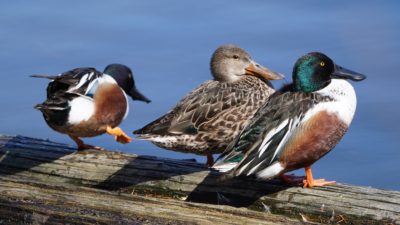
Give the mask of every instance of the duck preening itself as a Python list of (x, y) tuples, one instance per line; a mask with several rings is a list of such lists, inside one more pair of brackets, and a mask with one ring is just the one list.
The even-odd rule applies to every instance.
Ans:
[(279, 74), (268, 69), (255, 62), (246, 51), (239, 47), (234, 45), (225, 45), (216, 49), (212, 56), (210, 66), (212, 75), (214, 79), (205, 82), (185, 96), (174, 108), (167, 113), (156, 120), (150, 123), (141, 129), (134, 131), (138, 139), (149, 140), (156, 145), (163, 148), (177, 151), (194, 153), (196, 154), (207, 155), (207, 165), (211, 166), (214, 160), (211, 154), (223, 152), (228, 144), (236, 137), (247, 122), (274, 91), (275, 91), (269, 81), (270, 80), (282, 79), (283, 75)]
[(46, 78), (51, 80), (47, 88), (47, 100), (41, 104), (34, 107), (42, 112), (45, 120), (50, 127), (56, 131), (66, 134), (78, 144), (78, 150), (89, 149), (89, 148), (100, 149), (100, 148), (85, 144), (79, 137), (91, 137), (106, 133), (114, 135), (116, 140), (121, 143), (127, 143), (131, 142), (131, 138), (122, 131), (118, 126), (128, 114), (129, 108), (127, 94), (134, 100), (139, 100), (147, 103), (151, 102), (136, 89), (131, 69), (125, 65), (117, 64), (109, 64), (102, 73), (93, 68), (78, 68), (68, 71), (56, 76), (40, 75), (33, 75), (31, 77)]
[(227, 148), (214, 165), (215, 169), (222, 171), (229, 171), (227, 176), (255, 176), (261, 179), (271, 179), (278, 176), (283, 180), (290, 182), (296, 182), (296, 178), (283, 173), (305, 167), (306, 175), (306, 180), (299, 180), (307, 187), (320, 186), (335, 183), (329, 181), (313, 179), (311, 171), (312, 164), (329, 152), (341, 139), (349, 127), (356, 109), (356, 96), (352, 85), (346, 80), (360, 81), (367, 78), (363, 75), (346, 69), (337, 65), (327, 56), (321, 53), (314, 52), (305, 55), (298, 59), (293, 70), (293, 84), (285, 88), (284, 92), (276, 92), (256, 113), (249, 123), (240, 134)]

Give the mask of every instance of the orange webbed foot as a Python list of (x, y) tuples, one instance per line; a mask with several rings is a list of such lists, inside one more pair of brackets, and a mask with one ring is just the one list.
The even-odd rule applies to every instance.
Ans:
[(304, 185), (303, 186), (304, 188), (309, 187), (323, 186), (327, 185), (334, 184), (337, 182), (335, 181), (327, 181), (324, 179), (318, 179), (314, 180), (312, 174), (311, 167), (309, 166), (305, 168), (306, 174), (306, 178), (303, 182)]
[(303, 187), (310, 187), (323, 186), (327, 185), (334, 184), (337, 182), (335, 181), (327, 181), (324, 179), (316, 179), (318, 180), (314, 180), (310, 183), (306, 180), (303, 181)]
[(107, 133), (111, 135), (114, 135), (116, 141), (121, 143), (124, 144), (130, 143), (132, 140), (129, 136), (124, 133), (121, 128), (117, 127), (113, 128), (112, 129), (109, 125), (106, 130)]

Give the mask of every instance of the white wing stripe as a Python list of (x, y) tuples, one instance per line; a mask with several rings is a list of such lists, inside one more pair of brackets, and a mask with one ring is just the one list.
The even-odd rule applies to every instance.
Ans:
[(259, 153), (258, 157), (260, 158), (263, 153), (268, 147), (272, 140), (270, 138), (269, 140), (266, 144), (262, 146), (262, 148)]
[(301, 117), (296, 117), (290, 121), (288, 130), (285, 134), (285, 135), (280, 142), (279, 146), (276, 149), (272, 158), (271, 159), (270, 164), (272, 163), (278, 153), (282, 151), (283, 148), (286, 143), (288, 138), (292, 135), (294, 128), (295, 130), (298, 124), (299, 124), (300, 120)]
[(97, 89), (99, 85), (99, 78), (96, 79), (89, 83), (88, 87), (85, 93), (85, 95), (91, 94), (94, 95), (94, 94)]
[(94, 74), (94, 72), (92, 72), (88, 75), (90, 76), (86, 79), (89, 80), (90, 80)]
[(241, 168), (238, 173), (239, 174), (240, 174), (250, 165), (253, 160), (250, 160), (249, 162), (242, 167)]
[(286, 126), (289, 120), (288, 118), (281, 123), (280, 122), (279, 126), (269, 132), (264, 139), (260, 148), (258, 149), (261, 149), (259, 153), (259, 158), (262, 155), (269, 145), (272, 137), (284, 127)]
[(287, 137), (288, 139), (289, 134), (291, 134), (291, 128), (292, 120), (289, 124), (289, 129), (285, 134), (285, 135), (280, 142), (278, 146), (275, 150), (273, 157), (272, 157), (270, 162), (269, 163), (271, 164), (275, 158), (278, 153), (282, 150), (282, 148), (286, 143)]
[(75, 90), (79, 89), (81, 87), (87, 82), (88, 78), (90, 75), (91, 74), (87, 74), (83, 75), (81, 79), (80, 79), (78, 84), (74, 87), (72, 88)]
[(214, 166), (212, 167), (220, 172), (223, 172), (224, 173), (229, 171), (233, 169), (237, 164), (238, 163), (225, 163), (227, 164), (216, 165), (218, 166)]
[(262, 161), (255, 166), (248, 172), (246, 176), (247, 176), (251, 175), (255, 170), (256, 172), (256, 169), (264, 162)]

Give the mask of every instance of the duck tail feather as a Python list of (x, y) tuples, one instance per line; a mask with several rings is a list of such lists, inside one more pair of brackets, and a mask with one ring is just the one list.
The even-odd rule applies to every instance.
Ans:
[(47, 79), (54, 80), (58, 77), (57, 76), (47, 75), (33, 74), (35, 75), (30, 75), (30, 77), (37, 78), (43, 78)]

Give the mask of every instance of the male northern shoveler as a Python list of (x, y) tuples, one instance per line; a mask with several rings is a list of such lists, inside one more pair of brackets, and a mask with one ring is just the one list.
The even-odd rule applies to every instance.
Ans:
[(207, 154), (207, 165), (213, 165), (212, 153), (220, 153), (226, 148), (227, 144), (237, 136), (247, 121), (274, 91), (268, 80), (283, 79), (282, 75), (271, 71), (252, 60), (248, 53), (238, 46), (230, 45), (226, 45), (217, 48), (213, 55), (211, 61), (211, 70), (214, 80), (207, 81), (195, 89), (186, 96), (169, 112), (141, 129), (134, 131), (134, 134), (138, 134), (137, 138), (149, 140), (159, 147), (177, 151), (194, 153), (197, 154)]
[(293, 84), (284, 91), (275, 93), (260, 109), (239, 136), (234, 140), (220, 157), (213, 168), (223, 171), (230, 171), (229, 175), (236, 176), (243, 175), (247, 176), (254, 175), (261, 179), (269, 179), (278, 176), (287, 181), (296, 181), (291, 177), (283, 174), (286, 172), (305, 167), (306, 173), (306, 178), (303, 182), (305, 187), (320, 186), (333, 183), (322, 179), (314, 181), (311, 171), (311, 165), (327, 153), (338, 143), (349, 127), (356, 109), (356, 97), (354, 89), (345, 79), (357, 81), (364, 80), (365, 76), (336, 65), (331, 59), (322, 53), (314, 52), (301, 57), (295, 64), (293, 72)]
[(41, 104), (36, 105), (35, 108), (41, 111), (48, 125), (53, 129), (61, 133), (67, 134), (78, 144), (78, 150), (89, 149), (89, 148), (100, 149), (100, 148), (85, 144), (79, 137), (93, 137), (107, 132), (108, 134), (115, 135), (116, 140), (121, 143), (129, 143), (132, 139), (124, 133), (118, 126), (127, 115), (129, 110), (127, 95), (131, 96), (132, 100), (139, 100), (149, 103), (150, 101), (137, 90), (134, 83), (132, 72), (127, 66), (119, 64), (109, 64), (102, 73), (93, 68), (78, 68), (65, 72), (58, 76), (36, 75), (32, 75), (32, 77), (46, 78), (52, 80), (47, 87), (47, 100)]

